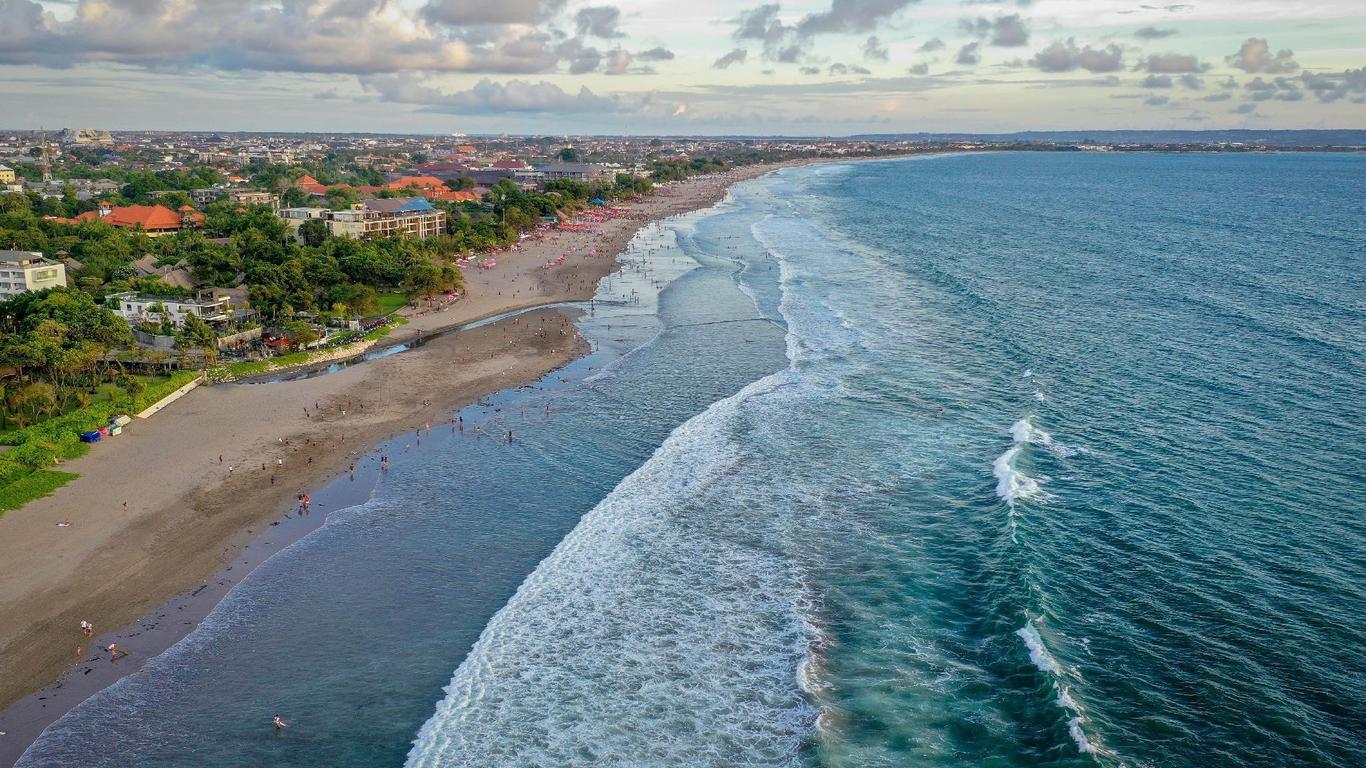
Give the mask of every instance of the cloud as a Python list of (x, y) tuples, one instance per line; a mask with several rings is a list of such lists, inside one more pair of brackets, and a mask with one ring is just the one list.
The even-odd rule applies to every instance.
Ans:
[(713, 63), (712, 67), (716, 69), (726, 69), (735, 64), (740, 64), (745, 62), (748, 57), (747, 49), (737, 48), (719, 58)]
[(616, 49), (606, 53), (603, 73), (610, 75), (619, 75), (626, 74), (630, 69), (633, 59), (633, 55), (624, 50)]
[(843, 76), (851, 74), (866, 75), (872, 74), (868, 69), (855, 65), (846, 65), (842, 63), (833, 63), (828, 69), (829, 74), (837, 76)]
[(642, 61), (667, 61), (675, 59), (674, 52), (661, 46), (636, 53), (636, 58)]
[(556, 45), (554, 50), (556, 56), (568, 62), (570, 74), (584, 74), (595, 71), (604, 59), (601, 51), (594, 47), (585, 45), (581, 38), (569, 38)]
[(452, 26), (500, 25), (507, 24), (537, 25), (547, 22), (557, 15), (566, 6), (566, 0), (501, 0), (495, 3), (484, 0), (429, 0), (421, 11), (429, 20)]
[(1200, 90), (1204, 88), (1204, 79), (1194, 74), (1189, 73), (1180, 76), (1177, 81), (1185, 88), (1191, 90)]
[(809, 14), (797, 23), (796, 28), (799, 34), (807, 37), (820, 34), (835, 33), (861, 33), (873, 31), (878, 23), (894, 15), (918, 0), (833, 0), (829, 11)]
[(942, 39), (936, 37), (927, 41), (917, 48), (917, 52), (926, 53), (937, 52), (947, 47)]
[(1167, 106), (1170, 102), (1170, 97), (1163, 95), (1155, 95), (1144, 98), (1144, 104), (1150, 106)]
[(607, 39), (624, 37), (618, 28), (621, 12), (616, 6), (589, 6), (580, 9), (575, 15), (574, 20), (576, 30), (581, 35)]
[(499, 4), (453, 0), (432, 0), (417, 10), (394, 0), (289, 0), (281, 4), (214, 0), (74, 0), (70, 14), (59, 19), (31, 0), (0, 0), (0, 63), (61, 67), (84, 62), (123, 64), (154, 69), (197, 69), (363, 74), (410, 71), (531, 73), (554, 70), (558, 62), (548, 36), (531, 25), (546, 22), (563, 8), (564, 0), (517, 0)]
[(1208, 102), (1220, 102), (1232, 100), (1232, 94), (1228, 92), (1221, 92), (1201, 97), (1201, 101)]
[(1248, 103), (1244, 103), (1235, 107), (1232, 112), (1239, 114), (1243, 114), (1248, 115), (1256, 112), (1257, 106), (1256, 104)]
[(980, 52), (980, 43), (975, 42), (964, 45), (960, 48), (955, 58), (956, 63), (963, 65), (974, 65), (979, 63), (981, 59)]
[(869, 36), (862, 47), (862, 53), (865, 59), (884, 62), (888, 61), (890, 57), (889, 49), (882, 43), (877, 36)]
[(769, 60), (792, 63), (809, 59), (814, 38), (822, 35), (864, 33), (873, 32), (879, 23), (895, 15), (918, 0), (831, 0), (830, 8), (825, 11), (810, 13), (794, 23), (784, 22), (780, 17), (781, 6), (777, 3), (768, 3), (744, 10), (730, 22), (736, 25), (732, 36), (739, 41), (759, 41), (763, 43), (763, 57)]
[(1046, 72), (1069, 72), (1080, 68), (1095, 73), (1119, 71), (1123, 66), (1123, 50), (1118, 44), (1111, 44), (1102, 49), (1093, 48), (1089, 44), (1079, 49), (1074, 39), (1070, 38), (1065, 41), (1056, 41), (1035, 54), (1029, 63), (1036, 68)]
[(1335, 72), (1314, 73), (1307, 71), (1301, 73), (1300, 79), (1305, 88), (1321, 102), (1328, 103), (1351, 97), (1352, 103), (1366, 103), (1366, 67)]
[(1178, 30), (1169, 28), (1165, 29), (1151, 26), (1146, 26), (1135, 31), (1134, 37), (1143, 40), (1152, 40), (1163, 39), (1178, 34)]
[(1145, 88), (1172, 88), (1174, 84), (1173, 78), (1168, 75), (1147, 75), (1140, 84)]
[(1300, 88), (1300, 80), (1282, 77), (1278, 77), (1268, 81), (1259, 76), (1244, 85), (1250, 99), (1255, 102), (1260, 102), (1272, 100), (1292, 102), (1304, 100), (1304, 93)]
[(929, 74), (929, 64), (925, 62), (921, 62), (913, 65), (907, 69), (908, 74), (923, 76)]
[(421, 105), (430, 111), (487, 114), (528, 113), (578, 113), (627, 111), (629, 107), (621, 100), (597, 95), (585, 86), (576, 93), (566, 92), (558, 86), (544, 81), (534, 83), (515, 79), (499, 83), (486, 78), (464, 91), (446, 92), (411, 77), (400, 75), (374, 75), (359, 78), (364, 90), (374, 92), (385, 102)]
[(960, 28), (967, 33), (983, 38), (988, 38), (991, 45), (1001, 47), (1019, 47), (1029, 44), (1029, 33), (1026, 23), (1018, 13), (990, 19), (982, 17), (960, 20)]
[(1157, 74), (1174, 74), (1197, 73), (1206, 71), (1209, 67), (1201, 62), (1195, 55), (1172, 53), (1163, 54), (1152, 54), (1139, 62), (1137, 70)]
[(1241, 46), (1238, 52), (1225, 59), (1229, 64), (1248, 73), (1283, 74), (1299, 71), (1300, 67), (1294, 60), (1292, 51), (1284, 48), (1273, 55), (1267, 40), (1260, 38), (1249, 38)]

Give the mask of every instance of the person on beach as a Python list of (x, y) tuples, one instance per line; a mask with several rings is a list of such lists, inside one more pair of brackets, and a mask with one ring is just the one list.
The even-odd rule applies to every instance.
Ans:
[(111, 662), (116, 661), (121, 658), (128, 656), (129, 652), (119, 648), (113, 643), (112, 643), (105, 649), (110, 655)]
[(80, 628), (83, 635), (87, 638), (93, 636), (93, 624), (85, 619), (80, 622)]

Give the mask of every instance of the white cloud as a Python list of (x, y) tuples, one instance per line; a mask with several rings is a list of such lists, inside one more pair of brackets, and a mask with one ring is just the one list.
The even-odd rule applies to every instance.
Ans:
[(532, 82), (515, 79), (500, 83), (484, 78), (467, 90), (448, 92), (410, 77), (391, 75), (362, 76), (359, 81), (364, 89), (374, 92), (387, 102), (419, 105), (430, 110), (460, 113), (504, 113), (539, 112), (545, 113), (614, 112), (629, 108), (621, 100), (597, 95), (585, 86), (576, 93), (570, 93), (547, 81)]
[(1227, 62), (1232, 66), (1248, 73), (1282, 74), (1298, 71), (1300, 67), (1295, 61), (1293, 52), (1286, 48), (1272, 54), (1268, 41), (1261, 38), (1249, 38), (1241, 46), (1238, 52), (1228, 57)]

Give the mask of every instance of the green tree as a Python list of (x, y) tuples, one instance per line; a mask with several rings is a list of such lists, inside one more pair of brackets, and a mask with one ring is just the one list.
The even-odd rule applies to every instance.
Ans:
[(211, 365), (217, 360), (217, 335), (207, 322), (195, 314), (189, 314), (186, 318), (176, 337), (176, 348), (184, 350), (196, 348), (201, 350), (205, 357), (207, 364)]
[(325, 221), (321, 219), (309, 219), (299, 227), (298, 234), (304, 245), (311, 247), (316, 247), (322, 245), (330, 235)]
[(333, 210), (339, 210), (348, 208), (360, 200), (353, 189), (342, 187), (335, 187), (327, 190), (325, 201), (327, 207)]
[(404, 288), (410, 297), (425, 296), (430, 296), (441, 289), (442, 281), (441, 270), (437, 265), (428, 260), (419, 260), (411, 264), (407, 270), (404, 279)]
[(300, 320), (291, 320), (283, 324), (283, 329), (292, 347), (297, 350), (303, 348), (319, 339), (320, 337), (314, 325), (306, 321)]
[(306, 192), (296, 187), (288, 187), (281, 192), (281, 206), (287, 208), (304, 207), (308, 207), (312, 201), (312, 197)]

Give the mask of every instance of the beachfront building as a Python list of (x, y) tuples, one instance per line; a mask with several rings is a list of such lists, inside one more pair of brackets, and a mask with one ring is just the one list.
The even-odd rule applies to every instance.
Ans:
[(406, 198), (370, 199), (356, 204), (345, 210), (329, 210), (321, 208), (285, 208), (276, 212), (297, 234), (299, 227), (309, 220), (323, 220), (330, 234), (357, 239), (369, 239), (393, 237), (427, 239), (439, 236), (445, 232), (445, 213), (421, 197)]
[(66, 271), (63, 263), (47, 259), (39, 252), (0, 250), (0, 300), (27, 292), (67, 286)]
[(225, 296), (202, 299), (173, 299), (146, 295), (135, 292), (109, 294), (105, 299), (105, 306), (134, 327), (144, 323), (158, 325), (168, 320), (177, 328), (182, 327), (189, 315), (196, 315), (211, 325), (224, 324), (233, 317), (229, 298)]
[(283, 219), (297, 237), (299, 228), (307, 221), (317, 219), (326, 221), (330, 212), (328, 208), (316, 207), (294, 207), (276, 209), (276, 216)]
[(247, 190), (234, 190), (227, 193), (227, 201), (243, 205), (269, 205), (273, 208), (278, 208), (280, 203), (279, 196), (267, 191)]
[(397, 237), (423, 239), (436, 237), (445, 232), (445, 212), (437, 209), (424, 197), (405, 198), (369, 199), (357, 204), (347, 210), (331, 212), (329, 228), (334, 235), (363, 239)]
[(16, 172), (8, 166), (0, 164), (0, 185), (14, 184), (16, 181)]
[(539, 166), (536, 170), (544, 181), (552, 181), (562, 179), (570, 179), (586, 182), (609, 177), (613, 174), (613, 168), (605, 165), (585, 163), (560, 163), (556, 164)]

